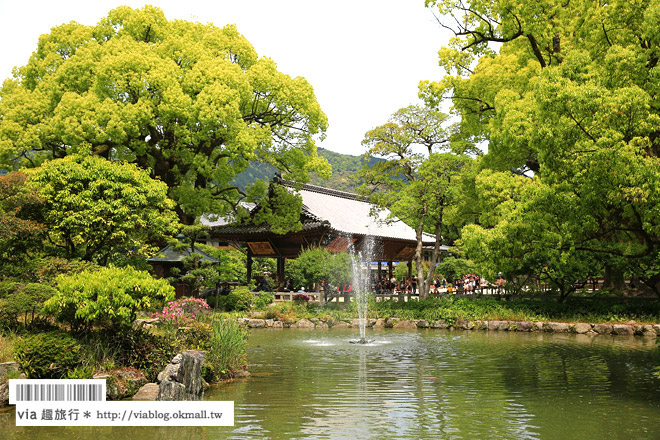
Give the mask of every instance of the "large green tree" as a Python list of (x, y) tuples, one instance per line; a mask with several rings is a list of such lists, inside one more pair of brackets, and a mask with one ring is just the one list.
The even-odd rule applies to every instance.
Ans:
[[(610, 275), (627, 273), (642, 276), (655, 291), (660, 278), (660, 225), (658, 191), (660, 184), (660, 77), (657, 72), (660, 55), (660, 3), (654, 0), (601, 2), (544, 0), (537, 2), (514, 0), (490, 1), (481, 0), (459, 1), (426, 1), (440, 13), (439, 22), (456, 33), (450, 45), (440, 50), (440, 60), (448, 75), (440, 81), (423, 83), (421, 92), (429, 104), (438, 104), (444, 99), (450, 99), (460, 120), (460, 134), (467, 143), (488, 142), (488, 152), (484, 167), (514, 175), (524, 174), (537, 181), (538, 190), (527, 193), (525, 216), (502, 217), (510, 226), (524, 218), (531, 219), (532, 209), (555, 217), (550, 221), (537, 221), (531, 224), (534, 236), (542, 237), (544, 228), (554, 226), (560, 240), (540, 240), (552, 244), (540, 258), (546, 260), (548, 269), (564, 267), (561, 271), (599, 274), (603, 269)], [(565, 264), (568, 259), (592, 262), (591, 267), (570, 268)], [(508, 242), (518, 237), (511, 233)]]
[[(451, 131), (445, 127), (447, 114), (422, 106), (410, 106), (396, 111), (387, 123), (368, 132), (363, 143), (367, 147), (366, 158), (373, 156), (384, 159), (364, 166), (360, 173), (360, 177), (364, 183), (361, 188), (376, 205), (389, 208), (393, 218), (400, 219), (415, 229), (417, 242), (414, 256), (417, 270), (417, 284), (423, 298), (428, 298), (435, 267), (440, 257), (439, 249), (443, 242), (443, 231), (445, 209), (455, 203), (455, 179), (471, 161), (465, 154), (457, 154), (451, 150), (457, 147), (461, 152), (463, 145), (450, 144)], [(431, 269), (426, 277), (422, 263), (424, 231), (432, 233), (435, 238), (435, 245), (431, 260)]]
[(303, 77), (292, 78), (278, 71), (272, 59), (258, 57), (250, 43), (231, 25), (221, 28), (211, 25), (178, 20), (168, 21), (160, 9), (150, 6), (138, 10), (123, 6), (113, 10), (95, 26), (86, 26), (73, 22), (53, 28), (49, 34), (42, 35), (27, 65), (15, 69), (13, 78), (5, 81), (0, 92), (0, 164), (5, 167), (37, 166), (47, 159), (62, 158), (71, 154), (97, 155), (112, 160), (124, 160), (137, 164), (168, 185), (170, 198), (176, 201), (179, 216), (184, 223), (191, 223), (203, 213), (226, 214), (236, 209), (241, 199), (249, 198), (255, 201), (265, 196), (267, 187), (261, 183), (245, 193), (232, 183), (235, 176), (247, 168), (249, 160), (274, 165), (293, 182), (306, 182), (311, 171), (328, 176), (329, 167), (326, 161), (317, 157), (314, 135), (323, 135), (328, 121), (315, 98), (312, 87)]

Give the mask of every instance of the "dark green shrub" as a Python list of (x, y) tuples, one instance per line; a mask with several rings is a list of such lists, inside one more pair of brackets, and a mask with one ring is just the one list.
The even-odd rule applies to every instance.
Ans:
[(58, 332), (51, 332), (27, 336), (18, 341), (15, 347), (15, 357), (21, 368), (29, 378), (58, 378), (65, 377), (69, 371), (75, 370), (81, 363), (80, 352), (82, 347), (75, 339), (66, 333)]
[(176, 336), (167, 334), (162, 336), (152, 334), (142, 329), (136, 330), (131, 329), (117, 334), (116, 339), (119, 346), (119, 357), (116, 361), (117, 364), (137, 369), (143, 372), (149, 381), (155, 382), (157, 376), (172, 359), (181, 349)]
[(194, 321), (185, 327), (178, 328), (177, 334), (178, 344), (181, 346), (182, 350), (200, 350), (205, 351), (211, 349), (211, 338), (213, 330), (210, 324)]
[(254, 300), (254, 308), (258, 310), (265, 310), (270, 304), (274, 302), (275, 298), (274, 294), (262, 292)]
[(224, 301), (225, 308), (229, 311), (245, 311), (249, 310), (252, 306), (253, 301), (254, 297), (252, 293), (249, 289), (245, 288), (238, 288), (231, 291), (227, 296)]
[(0, 284), (0, 327), (7, 329), (16, 329), (19, 325), (19, 318), (22, 318), (24, 326), (31, 326), (35, 319), (35, 315), (41, 314), (44, 302), (57, 292), (51, 286), (38, 283), (21, 284), (12, 282), (4, 282)]

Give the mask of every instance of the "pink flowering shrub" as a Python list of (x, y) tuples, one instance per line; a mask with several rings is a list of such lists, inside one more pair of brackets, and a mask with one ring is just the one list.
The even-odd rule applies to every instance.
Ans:
[(152, 314), (152, 318), (158, 318), (165, 323), (173, 326), (186, 325), (188, 322), (193, 321), (201, 314), (210, 307), (203, 299), (195, 298), (183, 298), (177, 300), (168, 302), (161, 312)]

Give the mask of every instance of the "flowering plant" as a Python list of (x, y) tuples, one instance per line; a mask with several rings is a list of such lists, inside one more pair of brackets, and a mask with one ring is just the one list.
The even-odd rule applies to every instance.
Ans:
[(209, 309), (210, 307), (203, 299), (195, 298), (185, 298), (168, 302), (161, 312), (152, 314), (152, 318), (158, 318), (167, 324), (178, 326), (193, 320), (205, 309)]
[(301, 294), (297, 294), (293, 296), (293, 301), (300, 302), (307, 302), (310, 300), (310, 296), (309, 295)]

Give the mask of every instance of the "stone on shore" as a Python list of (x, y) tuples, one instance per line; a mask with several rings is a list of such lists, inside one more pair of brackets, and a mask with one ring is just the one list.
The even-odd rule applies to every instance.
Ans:
[(608, 324), (594, 324), (593, 329), (596, 333), (601, 334), (611, 334), (613, 329), (612, 325)]
[(585, 334), (593, 330), (591, 324), (585, 323), (577, 323), (573, 325), (573, 331), (576, 333), (581, 334)]
[(157, 399), (159, 391), (159, 385), (156, 383), (147, 383), (141, 387), (138, 391), (132, 398), (132, 400), (145, 401), (154, 401)]
[(247, 324), (249, 328), (265, 328), (266, 326), (266, 322), (262, 319), (249, 319), (248, 324)]
[(613, 327), (612, 334), (617, 335), (632, 335), (634, 334), (634, 330), (633, 326), (625, 324), (614, 324)]
[(296, 329), (297, 328), (301, 328), (312, 329), (316, 327), (316, 325), (314, 323), (307, 319), (303, 319), (299, 321), (295, 324)]
[(204, 356), (202, 352), (198, 351), (189, 350), (178, 354), (159, 376), (159, 391), (157, 400), (166, 401), (201, 400), (204, 392), (204, 385), (201, 374), (204, 361)]
[(546, 327), (547, 331), (558, 333), (566, 333), (570, 331), (570, 327), (568, 323), (558, 322), (549, 322)]
[(134, 395), (143, 386), (148, 382), (144, 373), (134, 369), (128, 368), (121, 368), (106, 372), (98, 373), (93, 376), (94, 379), (105, 379), (106, 383), (106, 396), (108, 400), (120, 400)]
[(415, 321), (409, 320), (403, 320), (398, 322), (392, 327), (395, 328), (407, 328), (409, 329), (413, 328), (417, 328), (417, 325)]
[(16, 378), (21, 379), (26, 379), (25, 374), (21, 373), (19, 374), (20, 370), (18, 362), (5, 362), (0, 364), (0, 408), (4, 407), (9, 405), (9, 384), (7, 376), (12, 375)]

